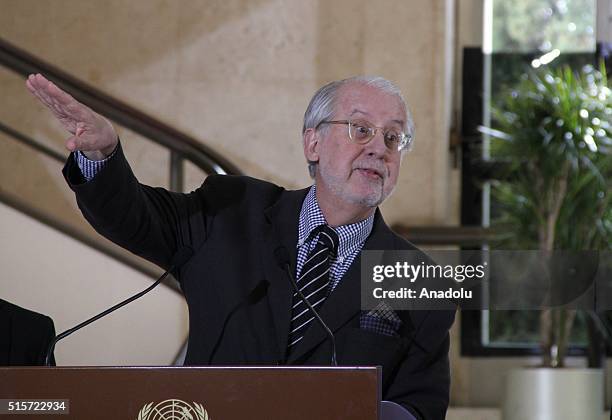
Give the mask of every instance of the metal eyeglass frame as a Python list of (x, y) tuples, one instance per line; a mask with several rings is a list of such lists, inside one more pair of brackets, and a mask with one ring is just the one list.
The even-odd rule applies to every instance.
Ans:
[[(359, 141), (353, 138), (351, 132), (351, 128), (355, 122), (351, 120), (322, 120), (315, 128), (315, 130), (324, 124), (348, 125), (348, 136), (350, 140), (358, 144), (364, 145), (370, 142), (375, 137), (379, 130), (382, 131), (385, 144), (388, 150), (393, 150), (393, 148), (388, 146), (387, 143), (385, 128), (375, 126), (366, 121), (360, 121), (370, 132), (366, 141)], [(401, 138), (398, 142), (397, 149), (396, 151), (399, 152), (409, 147), (413, 136), (400, 131)]]

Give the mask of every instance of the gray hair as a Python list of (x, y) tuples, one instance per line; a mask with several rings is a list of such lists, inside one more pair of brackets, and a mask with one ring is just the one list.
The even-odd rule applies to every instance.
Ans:
[[(410, 135), (413, 140), (415, 129), (413, 119), (407, 104), (399, 88), (390, 81), (382, 77), (376, 76), (355, 76), (349, 78), (337, 81), (333, 81), (320, 88), (313, 96), (305, 112), (302, 133), (303, 135), (308, 128), (315, 128), (323, 121), (329, 120), (333, 117), (335, 110), (335, 103), (340, 88), (348, 84), (360, 84), (373, 87), (383, 92), (396, 96), (400, 101), (405, 111), (405, 122), (404, 127), (405, 133)], [(314, 178), (316, 162), (308, 162), (310, 176)], [(324, 126), (321, 130), (327, 130), (328, 126)]]

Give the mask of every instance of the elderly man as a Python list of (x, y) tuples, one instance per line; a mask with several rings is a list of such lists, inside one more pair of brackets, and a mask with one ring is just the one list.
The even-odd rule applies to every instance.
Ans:
[(386, 79), (358, 77), (330, 83), (315, 93), (304, 116), (303, 147), (315, 185), (295, 192), (250, 177), (208, 176), (202, 186), (190, 194), (179, 194), (139, 184), (126, 162), (115, 130), (108, 121), (74, 99), (38, 74), (29, 76), (26, 87), (44, 103), (72, 135), (65, 144), (72, 153), (63, 171), (85, 217), (101, 234), (137, 254), (167, 269), (178, 251), (187, 247), (193, 249), (194, 255), (176, 274), (189, 305), (190, 329), (186, 365), (322, 365), (329, 364), (331, 349), (327, 334), (292, 288), (288, 277), (294, 275), (300, 290), (335, 335), (339, 365), (379, 365), (383, 367), (383, 398), (400, 403), (419, 418), (436, 419), (444, 417), (449, 397), (448, 330), (455, 314), (441, 311), (361, 311), (359, 255), (362, 249), (415, 250), (413, 246), (393, 233), (386, 225), (377, 207), (394, 190), (404, 152), (410, 146), (413, 129), (409, 112), (399, 90)]

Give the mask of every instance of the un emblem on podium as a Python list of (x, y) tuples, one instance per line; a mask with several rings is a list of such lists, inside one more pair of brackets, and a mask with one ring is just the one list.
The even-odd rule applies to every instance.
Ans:
[(154, 405), (154, 403), (145, 404), (138, 414), (137, 420), (213, 420), (208, 416), (207, 412), (202, 405), (195, 402), (191, 404), (181, 400), (175, 399), (169, 399)]

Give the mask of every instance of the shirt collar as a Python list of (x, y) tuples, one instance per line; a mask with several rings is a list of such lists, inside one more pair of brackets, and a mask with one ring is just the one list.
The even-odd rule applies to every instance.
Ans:
[[(367, 218), (359, 222), (347, 225), (343, 225), (333, 228), (337, 233), (339, 238), (338, 257), (344, 257), (352, 253), (355, 249), (360, 247), (365, 241), (373, 229), (374, 213)], [(307, 194), (302, 205), (299, 218), (298, 237), (298, 247), (307, 242), (312, 231), (319, 226), (327, 223), (316, 199), (316, 187), (314, 184)]]

